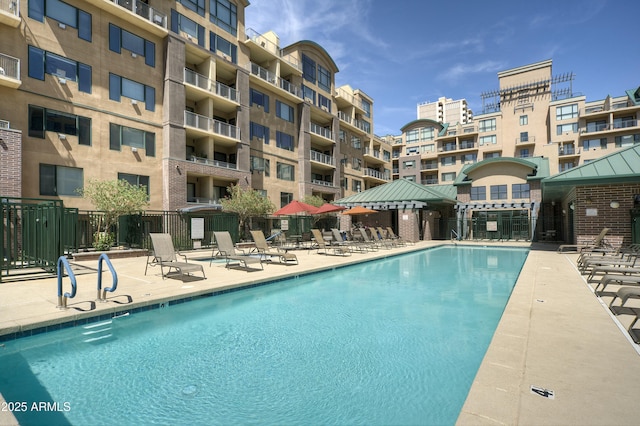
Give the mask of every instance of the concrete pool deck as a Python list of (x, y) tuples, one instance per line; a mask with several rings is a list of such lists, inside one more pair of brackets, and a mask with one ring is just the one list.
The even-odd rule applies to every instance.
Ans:
[[(575, 425), (638, 424), (636, 406), (640, 388), (640, 358), (638, 346), (631, 341), (625, 329), (633, 318), (629, 315), (612, 316), (606, 307), (612, 297), (597, 298), (575, 267), (576, 253), (557, 254), (554, 245), (538, 244), (482, 242), (480, 245), (531, 246), (531, 250), (458, 419), (458, 425)], [(120, 279), (115, 293), (107, 293), (107, 303), (96, 302), (96, 261), (74, 262), (78, 284), (77, 296), (69, 301), (68, 310), (57, 309), (57, 279), (50, 277), (17, 280), (4, 276), (0, 288), (0, 337), (65, 322), (147, 306), (235, 287), (254, 284), (448, 243), (440, 240), (370, 253), (355, 253), (349, 257), (319, 255), (314, 251), (296, 251), (300, 265), (265, 264), (264, 270), (248, 271), (224, 268), (224, 264), (198, 260), (210, 257), (211, 250), (188, 253), (189, 258), (203, 265), (207, 278), (180, 280), (176, 278), (161, 279), (159, 268), (152, 268), (144, 275), (146, 257), (116, 259), (112, 261)], [(553, 398), (547, 398), (531, 391), (531, 386), (553, 390)], [(16, 424), (10, 413), (0, 412), (0, 425)], [(112, 285), (109, 270), (103, 274), (103, 288)], [(63, 291), (70, 291), (69, 278), (64, 278)], [(627, 305), (640, 307), (640, 300), (630, 300)]]

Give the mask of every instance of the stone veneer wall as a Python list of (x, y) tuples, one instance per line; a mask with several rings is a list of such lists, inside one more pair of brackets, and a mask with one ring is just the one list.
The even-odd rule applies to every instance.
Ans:
[(10, 197), (21, 197), (22, 193), (22, 131), (4, 128), (0, 130), (0, 195)]

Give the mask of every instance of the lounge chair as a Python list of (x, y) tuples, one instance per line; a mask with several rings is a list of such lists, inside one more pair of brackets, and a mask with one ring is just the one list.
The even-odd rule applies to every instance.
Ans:
[(237, 253), (230, 235), (228, 231), (224, 231), (220, 232), (214, 232), (214, 236), (216, 241), (218, 254), (225, 258), (226, 262), (225, 268), (229, 268), (231, 264), (236, 264), (240, 266), (244, 265), (245, 268), (249, 269), (249, 264), (259, 264), (262, 270), (263, 268), (261, 257), (253, 257), (244, 253), (243, 251), (238, 249), (242, 254)]
[[(201, 272), (204, 278), (206, 278), (202, 265), (187, 262), (186, 256), (181, 254), (175, 250), (170, 234), (154, 233), (149, 234), (153, 246), (152, 251), (148, 256), (145, 268), (145, 276), (149, 266), (160, 266), (162, 278), (165, 279), (164, 267), (168, 268), (167, 275), (171, 272), (171, 269), (175, 269), (181, 276), (188, 275), (193, 272)], [(185, 261), (178, 261), (177, 255), (183, 256)]]
[(607, 274), (603, 276), (594, 289), (594, 292), (598, 292), (598, 288), (602, 285), (602, 289), (600, 290), (600, 294), (602, 294), (607, 286), (607, 285), (611, 284), (626, 285), (640, 285), (640, 275), (629, 275), (611, 274)]
[(373, 251), (377, 251), (378, 249), (378, 244), (370, 239), (366, 230), (366, 229), (362, 228), (358, 228), (358, 230), (357, 230), (364, 245), (367, 249)]
[(591, 242), (583, 244), (564, 244), (559, 246), (557, 250), (558, 252), (562, 252), (566, 249), (574, 249), (575, 251), (582, 252), (586, 250), (599, 250), (608, 247), (608, 245), (606, 242), (605, 237), (610, 230), (610, 228), (603, 228), (603, 229), (598, 236), (594, 238)]
[(379, 247), (387, 249), (391, 249), (394, 245), (392, 242), (384, 237), (384, 231), (379, 227), (372, 228), (368, 228), (371, 235), (371, 240)]
[(621, 300), (620, 308), (624, 305), (629, 298), (640, 298), (640, 287), (625, 287), (627, 286), (619, 288), (609, 305), (610, 309), (612, 307), (614, 302), (618, 298), (622, 299)]
[(597, 267), (603, 266), (626, 267), (635, 268), (639, 254), (637, 253), (631, 253), (618, 256), (602, 256), (592, 257), (585, 260), (582, 263), (578, 268), (583, 274), (585, 274)]
[(311, 231), (317, 247), (317, 253), (323, 252), (323, 254), (329, 254), (346, 256), (352, 254), (348, 247), (337, 246), (329, 244), (325, 241), (323, 236), (319, 229), (312, 229)]
[(365, 252), (367, 250), (362, 245), (354, 241), (345, 240), (339, 230), (333, 227), (331, 230), (333, 237), (331, 244), (335, 246), (343, 247), (347, 247), (351, 251)]
[(262, 230), (253, 230), (250, 231), (258, 252), (263, 258), (263, 260), (267, 260), (267, 256), (272, 257), (276, 257), (279, 259), (279, 263), (286, 264), (294, 263), (298, 265), (298, 260), (296, 255), (280, 248), (269, 246)]
[(389, 238), (395, 241), (398, 246), (405, 246), (407, 243), (403, 238), (395, 234), (392, 228), (390, 227), (386, 227), (387, 233), (388, 238)]

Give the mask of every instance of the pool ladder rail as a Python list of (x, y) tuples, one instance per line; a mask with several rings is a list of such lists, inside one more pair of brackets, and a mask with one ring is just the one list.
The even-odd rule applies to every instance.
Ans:
[[(77, 290), (77, 280), (69, 262), (65, 256), (60, 256), (57, 263), (57, 275), (58, 301), (57, 308), (62, 309), (67, 309), (67, 305), (68, 299), (75, 297)], [(117, 288), (118, 279), (117, 274), (109, 258), (106, 253), (102, 253), (98, 260), (97, 301), (106, 302), (106, 292), (114, 292)], [(112, 286), (110, 287), (102, 288), (102, 268), (103, 262), (106, 262), (112, 276)], [(70, 279), (71, 285), (71, 292), (67, 292), (63, 293), (62, 288), (62, 280), (65, 270)]]

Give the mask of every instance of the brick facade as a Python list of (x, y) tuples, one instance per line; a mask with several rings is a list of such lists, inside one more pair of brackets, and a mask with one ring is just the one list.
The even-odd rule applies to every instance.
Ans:
[(0, 195), (10, 197), (18, 197), (22, 196), (22, 132), (17, 130), (9, 129), (0, 129)]

